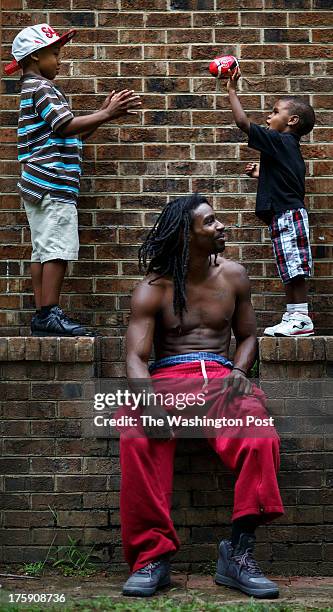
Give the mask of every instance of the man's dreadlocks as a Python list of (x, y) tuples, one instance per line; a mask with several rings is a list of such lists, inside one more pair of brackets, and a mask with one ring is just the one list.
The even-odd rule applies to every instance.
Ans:
[(174, 312), (182, 318), (183, 312), (186, 308), (186, 296), (185, 285), (188, 268), (189, 252), (189, 236), (192, 219), (192, 211), (203, 203), (208, 203), (206, 198), (198, 194), (178, 198), (170, 202), (165, 206), (143, 244), (139, 250), (139, 264), (141, 273), (157, 273), (159, 278), (168, 275), (172, 277), (174, 285), (174, 296), (173, 300)]

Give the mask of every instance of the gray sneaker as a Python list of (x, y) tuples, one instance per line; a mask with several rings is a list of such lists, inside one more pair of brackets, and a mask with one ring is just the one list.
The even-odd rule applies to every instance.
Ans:
[(219, 585), (235, 588), (251, 596), (258, 598), (277, 598), (279, 595), (278, 585), (265, 577), (253, 556), (253, 552), (255, 543), (255, 536), (242, 533), (238, 545), (233, 549), (230, 541), (221, 541), (219, 549), (219, 557), (217, 565), (217, 572), (215, 578), (215, 582)]
[(161, 559), (150, 563), (133, 573), (126, 582), (123, 587), (123, 595), (130, 596), (148, 597), (154, 594), (159, 589), (170, 585), (170, 562), (166, 559)]

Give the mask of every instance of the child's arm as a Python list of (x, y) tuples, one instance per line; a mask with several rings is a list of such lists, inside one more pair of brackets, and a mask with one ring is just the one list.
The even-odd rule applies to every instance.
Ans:
[[(95, 114), (101, 110), (105, 110), (108, 106), (110, 102), (112, 96), (116, 93), (114, 89), (105, 99), (100, 107), (94, 114)], [(81, 140), (84, 141), (95, 132), (97, 128), (95, 128), (86, 131), (80, 134)], [(131, 111), (128, 111), (128, 114), (131, 114)]]
[(69, 136), (83, 134), (87, 135), (93, 132), (101, 125), (111, 120), (127, 114), (133, 114), (141, 105), (140, 97), (134, 94), (134, 90), (124, 90), (115, 94), (114, 90), (107, 98), (99, 111), (88, 115), (73, 118), (64, 125), (59, 128), (59, 133), (63, 136)]
[(240, 69), (237, 67), (233, 73), (229, 70), (230, 74), (229, 79), (227, 83), (227, 89), (232, 110), (234, 119), (238, 127), (243, 131), (249, 134), (250, 126), (250, 122), (246, 114), (243, 109), (240, 101), (237, 95), (237, 82), (241, 75)]
[(257, 162), (250, 162), (246, 165), (245, 172), (247, 174), (252, 178), (259, 178), (259, 172), (260, 164)]

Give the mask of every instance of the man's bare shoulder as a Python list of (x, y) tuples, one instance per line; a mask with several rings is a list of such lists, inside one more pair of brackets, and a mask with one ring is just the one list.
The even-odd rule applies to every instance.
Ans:
[(164, 277), (159, 278), (157, 274), (149, 274), (137, 284), (133, 292), (131, 300), (131, 306), (132, 310), (137, 310), (149, 312), (156, 312), (161, 306), (167, 289), (172, 285), (172, 281)]
[(221, 256), (217, 257), (217, 262), (219, 265), (222, 273), (226, 275), (226, 276), (235, 277), (240, 280), (243, 279), (248, 279), (247, 271), (243, 265), (233, 260), (227, 259)]

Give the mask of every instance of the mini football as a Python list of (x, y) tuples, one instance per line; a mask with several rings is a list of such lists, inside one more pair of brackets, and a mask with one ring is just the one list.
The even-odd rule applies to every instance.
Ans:
[(210, 63), (209, 70), (212, 75), (217, 78), (224, 79), (229, 78), (228, 71), (231, 70), (231, 71), (238, 67), (239, 65), (238, 61), (236, 57), (231, 55), (227, 55), (225, 56), (220, 56), (216, 58)]

